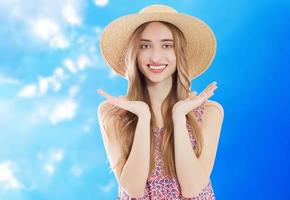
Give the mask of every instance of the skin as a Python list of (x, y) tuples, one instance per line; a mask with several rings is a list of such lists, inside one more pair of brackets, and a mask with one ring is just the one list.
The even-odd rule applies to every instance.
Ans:
[[(140, 48), (137, 58), (140, 71), (145, 75), (149, 93), (152, 104), (152, 108), (157, 115), (160, 116), (162, 103), (169, 92), (172, 84), (172, 75), (176, 69), (176, 57), (173, 46), (173, 42), (169, 41), (161, 41), (165, 39), (174, 40), (171, 32), (164, 24), (157, 22), (151, 22), (144, 30), (141, 35)], [(212, 82), (198, 95), (194, 90), (189, 97), (176, 103), (173, 108), (172, 112), (185, 115), (192, 110), (201, 105), (201, 103), (212, 96), (214, 91), (217, 87), (216, 82)], [(109, 103), (127, 110), (139, 116), (145, 113), (150, 115), (149, 106), (145, 102), (139, 101), (128, 101), (123, 96), (117, 97), (109, 94), (102, 89), (98, 89), (97, 92), (108, 100)], [(147, 65), (151, 63), (169, 64), (162, 73), (151, 73)], [(163, 119), (158, 119), (160, 126), (161, 126)], [(142, 41), (142, 39), (150, 40), (148, 41)]]
[[(176, 56), (174, 51), (173, 42), (173, 37), (171, 31), (164, 25), (158, 22), (151, 22), (144, 30), (141, 35), (140, 48), (137, 58), (138, 62), (138, 66), (140, 70), (144, 75), (147, 79), (146, 80), (150, 97), (152, 104), (153, 110), (157, 113), (161, 111), (161, 105), (171, 88), (172, 84), (172, 75), (176, 70)], [(168, 65), (161, 74), (159, 73), (152, 73), (149, 69), (147, 65), (150, 64), (156, 64), (156, 63)]]
[[(204, 119), (201, 125), (205, 143), (203, 151), (199, 159), (195, 156), (189, 138), (186, 126), (185, 115), (202, 104), (205, 101), (212, 96), (217, 88), (215, 80), (207, 86), (198, 96), (197, 92), (193, 91), (188, 98), (178, 101), (174, 106), (172, 110), (172, 116), (174, 125), (175, 153), (177, 174), (181, 187), (181, 192), (184, 197), (189, 197), (196, 196), (208, 182), (208, 178), (211, 172), (215, 157), (216, 150), (218, 142), (223, 113), (222, 107), (218, 107), (213, 103), (214, 106), (208, 106), (204, 114)], [(163, 121), (161, 113), (161, 105), (167, 95), (170, 91), (172, 84), (172, 75), (176, 69), (176, 56), (174, 50), (172, 41), (161, 41), (165, 39), (173, 39), (172, 34), (166, 26), (158, 22), (151, 22), (144, 30), (141, 35), (141, 39), (146, 39), (146, 41), (140, 41), (140, 48), (137, 57), (138, 67), (145, 76), (153, 111), (157, 118), (157, 123), (159, 127), (163, 127)], [(128, 183), (127, 188), (138, 197), (142, 196), (148, 173), (148, 169), (141, 166), (136, 166), (136, 163), (140, 163), (145, 161), (149, 166), (149, 148), (144, 148), (144, 140), (149, 147), (149, 138), (144, 138), (149, 131), (150, 124), (146, 124), (151, 117), (149, 106), (145, 102), (139, 101), (129, 101), (123, 96), (117, 97), (109, 94), (101, 89), (96, 90), (101, 95), (106, 98), (109, 103), (129, 111), (135, 114), (139, 117), (140, 127), (137, 126), (135, 138), (133, 144), (137, 144), (132, 149), (130, 156), (126, 163), (126, 165), (123, 169), (123, 173), (126, 178), (123, 184)], [(150, 71), (147, 65), (156, 63), (163, 64), (168, 64), (162, 73), (154, 73)], [(133, 180), (132, 177), (136, 168), (144, 175), (140, 176)], [(138, 189), (133, 187), (138, 186)]]

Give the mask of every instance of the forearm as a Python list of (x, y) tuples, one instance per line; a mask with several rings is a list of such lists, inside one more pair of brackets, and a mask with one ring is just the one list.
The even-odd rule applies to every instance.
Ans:
[(120, 183), (129, 195), (136, 198), (142, 196), (144, 192), (149, 171), (150, 159), (150, 115), (138, 116), (138, 120), (133, 141), (132, 147), (128, 158), (122, 170), (120, 178)]
[(175, 159), (176, 171), (178, 180), (180, 184), (182, 195), (185, 197), (190, 197), (198, 195), (202, 190), (209, 182), (209, 177), (207, 177), (203, 168), (195, 154), (191, 144), (189, 135), (188, 130), (186, 124), (186, 116), (184, 115), (173, 114), (174, 132)]

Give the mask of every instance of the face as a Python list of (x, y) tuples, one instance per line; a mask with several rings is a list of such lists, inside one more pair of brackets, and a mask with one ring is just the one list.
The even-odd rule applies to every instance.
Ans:
[(143, 75), (147, 78), (147, 81), (155, 83), (160, 82), (167, 79), (171, 79), (171, 75), (175, 72), (176, 68), (176, 56), (174, 50), (174, 43), (172, 34), (169, 28), (163, 24), (159, 22), (150, 22), (146, 27), (141, 34), (139, 45), (139, 49), (137, 57), (138, 62), (138, 66)]

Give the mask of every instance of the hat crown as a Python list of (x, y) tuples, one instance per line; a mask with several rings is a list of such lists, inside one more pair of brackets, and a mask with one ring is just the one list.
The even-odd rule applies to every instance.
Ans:
[(154, 4), (156, 5), (152, 5), (144, 8), (139, 11), (139, 13), (176, 13), (178, 12), (174, 9), (168, 6), (160, 4)]

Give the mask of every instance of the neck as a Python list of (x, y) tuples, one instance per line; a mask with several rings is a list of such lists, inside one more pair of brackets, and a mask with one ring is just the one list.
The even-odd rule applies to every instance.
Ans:
[(152, 109), (161, 109), (161, 106), (166, 97), (170, 91), (172, 86), (172, 78), (171, 76), (165, 80), (161, 82), (155, 83), (147, 83), (147, 86), (149, 94), (152, 107)]

